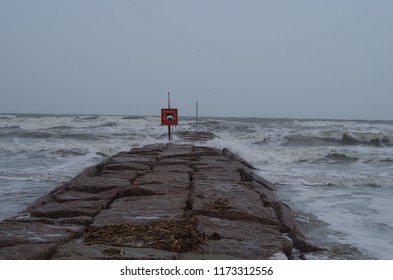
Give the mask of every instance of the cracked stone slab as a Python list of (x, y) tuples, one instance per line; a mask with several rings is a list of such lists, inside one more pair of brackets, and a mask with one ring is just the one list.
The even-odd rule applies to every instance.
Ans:
[(30, 214), (33, 217), (40, 217), (56, 219), (61, 218), (67, 218), (79, 216), (89, 216), (93, 217), (99, 213), (101, 209), (108, 207), (110, 200), (75, 200), (71, 201), (59, 203), (57, 202), (53, 203), (49, 203), (31, 210)]
[(115, 171), (124, 170), (137, 171), (141, 171), (150, 170), (150, 166), (146, 164), (130, 162), (122, 162), (118, 163), (112, 163), (106, 164), (103, 168), (103, 172), (107, 170)]
[(89, 259), (93, 259), (131, 260), (172, 260), (178, 258), (178, 253), (155, 249), (153, 248), (141, 248), (130, 246), (114, 246), (102, 244), (98, 244), (90, 245), (84, 244), (83, 240), (80, 239), (71, 241), (59, 247), (53, 259), (60, 259), (67, 260), (65, 259), (75, 260), (79, 259), (84, 260)]
[(72, 183), (72, 184), (66, 188), (71, 191), (79, 191), (86, 192), (95, 193), (112, 190), (112, 189), (116, 188), (129, 186), (131, 184), (129, 180), (120, 178), (116, 178), (115, 175), (113, 176), (104, 176), (86, 177), (82, 178), (76, 182)]
[(174, 172), (183, 173), (187, 173), (189, 174), (193, 172), (193, 169), (187, 165), (182, 165), (177, 164), (173, 165), (155, 165), (153, 168), (153, 172)]
[(12, 246), (10, 247), (0, 248), (0, 260), (37, 260), (50, 259), (56, 252), (58, 244), (48, 243), (50, 244), (25, 244)]
[(226, 254), (245, 259), (266, 259), (278, 252), (290, 253), (292, 249), (292, 244), (290, 240), (282, 235), (277, 226), (265, 225), (258, 223), (246, 221), (234, 221), (212, 217), (198, 216), (198, 230), (205, 233), (209, 237), (209, 241), (201, 246), (202, 251), (206, 253), (217, 254)]
[(162, 195), (140, 196), (123, 197), (116, 200), (111, 204), (109, 209), (104, 209), (95, 217), (93, 225), (118, 224), (144, 224), (161, 220), (172, 219), (178, 219), (184, 216), (184, 211), (186, 207), (186, 202), (188, 198), (188, 193), (182, 194)]
[(55, 200), (59, 202), (66, 202), (78, 200), (107, 200), (111, 201), (115, 199), (119, 194), (121, 192), (121, 188), (115, 188), (108, 191), (105, 191), (97, 193), (84, 192), (72, 191), (67, 191), (54, 196)]
[(268, 207), (264, 207), (259, 195), (255, 192), (240, 184), (221, 182), (205, 181), (193, 183), (193, 191), (190, 198), (193, 211), (196, 215), (202, 215), (218, 217), (233, 220), (249, 220), (265, 224), (276, 225), (280, 224), (273, 209)]
[(136, 179), (133, 183), (133, 185), (155, 184), (159, 186), (159, 184), (172, 186), (183, 187), (186, 189), (188, 189), (190, 182), (190, 176), (188, 173), (170, 172), (152, 172), (141, 176)]
[(25, 222), (6, 222), (0, 224), (0, 248), (32, 243), (54, 243), (61, 244), (73, 238), (78, 237), (82, 234), (85, 228), (84, 226), (76, 225), (52, 224), (47, 224), (36, 222), (27, 223)]

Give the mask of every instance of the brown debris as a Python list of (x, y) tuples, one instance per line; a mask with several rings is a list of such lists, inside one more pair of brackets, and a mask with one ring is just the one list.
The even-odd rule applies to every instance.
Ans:
[(214, 201), (211, 205), (209, 205), (207, 206), (207, 210), (214, 211), (221, 211), (219, 212), (225, 211), (229, 209), (233, 208), (228, 200), (229, 199), (223, 199), (219, 198), (215, 200)]
[(198, 248), (199, 244), (208, 238), (197, 230), (197, 220), (194, 216), (180, 220), (173, 220), (161, 221), (147, 225), (131, 225), (127, 224), (115, 225), (108, 225), (97, 227), (92, 227), (86, 230), (84, 240), (85, 244), (91, 245), (94, 244), (104, 244), (118, 246), (124, 246), (128, 243), (140, 242), (140, 247), (146, 247), (182, 253), (192, 251)]

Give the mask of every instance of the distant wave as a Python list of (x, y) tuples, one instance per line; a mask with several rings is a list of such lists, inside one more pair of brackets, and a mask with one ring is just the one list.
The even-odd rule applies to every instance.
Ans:
[(309, 146), (330, 145), (370, 145), (379, 147), (392, 145), (392, 136), (380, 133), (366, 132), (355, 132), (335, 130), (329, 130), (327, 131), (320, 131), (315, 133), (295, 134), (291, 134), (277, 133), (276, 135), (272, 134), (267, 136), (261, 140), (254, 141), (253, 144), (258, 145), (277, 144), (287, 146), (300, 146), (305, 145)]
[(319, 133), (321, 138), (325, 139), (329, 141), (338, 142), (342, 144), (349, 145), (371, 145), (375, 146), (390, 145), (391, 143), (391, 135), (386, 135), (381, 132), (380, 133), (370, 132), (356, 132), (345, 130), (344, 131), (340, 130), (329, 130), (325, 131), (322, 131)]
[(359, 160), (359, 158), (355, 156), (350, 156), (343, 153), (334, 152), (327, 154), (326, 158), (332, 160), (339, 162), (354, 162)]
[(146, 117), (144, 116), (133, 116), (132, 115), (128, 116), (122, 117), (123, 120), (135, 120), (146, 119)]
[(3, 133), (0, 134), (1, 137), (18, 138), (44, 139), (59, 139), (59, 138), (63, 139), (86, 140), (96, 140), (101, 138), (104, 136), (99, 136), (94, 134), (82, 133), (71, 133), (59, 132), (37, 131), (27, 131), (17, 130), (19, 131), (14, 131)]
[(77, 156), (86, 155), (90, 152), (88, 150), (84, 150), (79, 148), (74, 148), (70, 149), (58, 149), (50, 153), (56, 155), (63, 157), (68, 157)]

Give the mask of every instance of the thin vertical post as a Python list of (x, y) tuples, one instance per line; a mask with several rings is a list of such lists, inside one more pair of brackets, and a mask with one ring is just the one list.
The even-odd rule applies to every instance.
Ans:
[(198, 102), (196, 102), (196, 132), (198, 132)]
[[(172, 137), (171, 136), (171, 125), (168, 125), (168, 138), (170, 142), (171, 140)], [(170, 108), (170, 92), (168, 92), (168, 108)]]

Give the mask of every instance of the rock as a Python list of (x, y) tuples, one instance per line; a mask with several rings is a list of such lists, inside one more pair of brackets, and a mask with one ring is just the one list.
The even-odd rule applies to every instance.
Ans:
[(195, 157), (193, 149), (193, 146), (191, 145), (178, 144), (168, 143), (167, 145), (167, 149), (163, 150), (160, 156), (163, 158), (175, 158), (173, 157), (180, 158), (193, 158)]
[(231, 170), (239, 168), (240, 166), (233, 162), (222, 156), (216, 156), (212, 155), (214, 156), (200, 156), (198, 161), (194, 162), (191, 163), (191, 167), (198, 172), (203, 169), (209, 170), (214, 169), (219, 169), (224, 170), (229, 167)]
[(105, 191), (97, 193), (84, 192), (72, 191), (67, 191), (54, 196), (54, 199), (59, 202), (66, 202), (78, 200), (105, 200), (112, 201), (118, 196), (121, 191), (121, 188), (115, 188), (108, 191)]
[(306, 238), (303, 229), (299, 223), (296, 219), (296, 214), (286, 205), (280, 202), (275, 201), (272, 206), (274, 209), (280, 222), (281, 227), (281, 231), (287, 233), (292, 240), (295, 248), (303, 252), (312, 252), (319, 251), (324, 250), (317, 246), (313, 245), (306, 241)]
[(239, 162), (243, 165), (251, 169), (255, 169), (256, 168), (244, 159), (228, 150), (229, 149), (224, 148), (222, 151), (223, 155), (232, 160), (238, 161)]
[(201, 246), (202, 252), (213, 254), (223, 254), (246, 259), (267, 259), (276, 253), (283, 252), (290, 254), (292, 250), (292, 245), (291, 241), (284, 237), (276, 226), (264, 225), (257, 223), (245, 221), (232, 221), (203, 216), (197, 216), (199, 223), (197, 228), (208, 236), (209, 241)]
[(168, 172), (152, 172), (141, 176), (136, 179), (133, 183), (135, 185), (158, 184), (182, 187), (186, 189), (189, 187), (190, 180), (190, 176), (188, 173)]
[(60, 218), (56, 219), (46, 218), (41, 217), (39, 218), (30, 216), (30, 212), (28, 215), (25, 213), (23, 214), (14, 216), (14, 217), (4, 220), (7, 222), (27, 222), (25, 223), (37, 222), (47, 224), (51, 224), (51, 225), (55, 224), (59, 225), (60, 224), (73, 225), (71, 224), (87, 226), (93, 222), (93, 218), (88, 216), (79, 216), (67, 218)]
[(260, 176), (253, 173), (251, 176), (251, 180), (256, 182), (258, 183), (264, 187), (272, 191), (276, 191), (278, 189), (272, 183), (265, 179)]
[(106, 260), (110, 259), (115, 260), (172, 260), (177, 259), (179, 253), (151, 248), (139, 248), (123, 246), (114, 246), (102, 244), (90, 245), (86, 245), (83, 241), (79, 239), (60, 246), (52, 259), (71, 260), (76, 260), (80, 259), (85, 260), (99, 259)]
[(201, 215), (217, 217), (232, 220), (245, 220), (257, 222), (265, 224), (274, 225), (278, 226), (278, 222), (277, 217), (273, 209), (268, 207), (264, 207), (258, 195), (250, 189), (239, 187), (239, 184), (215, 182), (198, 182), (193, 183), (193, 191), (190, 198), (193, 212), (197, 215)]
[(72, 239), (73, 238), (81, 236), (85, 227), (75, 225), (53, 224), (47, 224), (36, 222), (4, 222), (0, 224), (0, 248), (14, 246), (24, 244), (35, 244), (37, 243), (42, 244), (53, 243), (60, 244)]
[(317, 248), (308, 242), (300, 225), (296, 220), (296, 214), (276, 198), (274, 185), (255, 173), (253, 167), (243, 159), (227, 150), (220, 151), (214, 148), (170, 143), (150, 145), (117, 154), (94, 166), (87, 169), (73, 179), (40, 198), (22, 213), (0, 223), (0, 258), (11, 259), (183, 259), (271, 259), (290, 257), (294, 246), (301, 254)]
[(186, 207), (186, 202), (189, 196), (186, 194), (159, 195), (149, 196), (143, 196), (123, 197), (116, 200), (112, 203), (109, 209), (102, 210), (95, 218), (93, 225), (118, 224), (144, 224), (154, 221), (172, 219), (178, 219), (184, 215), (184, 210)]
[(113, 163), (103, 166), (102, 172), (109, 171), (109, 170), (114, 171), (125, 170), (130, 171), (143, 171), (150, 170), (150, 166), (146, 164), (137, 163), (129, 162), (121, 162), (119, 163)]
[(131, 150), (132, 155), (133, 154), (142, 155), (158, 155), (163, 152), (166, 148), (166, 146), (167, 145), (159, 143), (161, 144), (157, 144), (147, 145), (141, 148), (135, 148)]
[(257, 182), (255, 181), (251, 181), (253, 182), (242, 182), (241, 184), (251, 189), (260, 195), (260, 198), (265, 207), (268, 207), (270, 204), (271, 203), (276, 201), (277, 199), (274, 192), (269, 188), (266, 188)]
[(120, 193), (120, 197), (130, 196), (151, 195), (163, 195), (180, 194), (184, 194), (188, 193), (189, 189), (182, 185), (178, 185), (158, 184), (145, 184), (143, 185), (133, 185), (129, 187), (124, 188), (121, 194)]
[(100, 173), (100, 177), (103, 178), (111, 178), (115, 177), (118, 179), (124, 179), (130, 182), (131, 183), (137, 178), (142, 175), (143, 175), (149, 171), (143, 171), (123, 170), (104, 170)]
[(147, 188), (143, 186), (139, 187), (137, 186), (130, 186), (125, 188), (124, 188), (120, 194), (120, 197), (142, 196), (157, 195), (162, 195), (166, 193), (160, 191), (160, 189), (156, 186), (152, 188)]
[(173, 164), (169, 165), (158, 165), (154, 166), (153, 171), (156, 172), (174, 172), (191, 174), (193, 171), (193, 169), (186, 164)]
[(45, 195), (39, 198), (23, 211), (22, 213), (30, 213), (32, 210), (47, 204), (50, 203), (56, 202), (56, 201), (53, 196), (49, 195)]
[(206, 141), (211, 140), (217, 137), (217, 136), (210, 132), (206, 132), (188, 131), (180, 131), (175, 133), (175, 135), (179, 138), (185, 141), (189, 141), (193, 142), (198, 141)]
[(176, 167), (182, 167), (178, 165), (190, 166), (190, 162), (192, 162), (196, 160), (198, 160), (191, 156), (187, 158), (186, 157), (172, 158), (174, 157), (164, 158), (160, 159), (157, 163), (155, 167), (164, 166), (170, 166), (175, 167), (172, 165), (176, 165)]
[(50, 259), (56, 252), (57, 248), (57, 244), (50, 243), (48, 244), (27, 244), (17, 245), (9, 247), (4, 248), (0, 248), (0, 260), (37, 260)]
[(71, 181), (70, 185), (66, 187), (70, 191), (86, 192), (95, 193), (103, 192), (111, 190), (116, 188), (120, 188), (125, 187), (131, 185), (130, 181), (122, 178), (118, 178), (114, 175), (109, 177), (105, 176), (85, 177), (81, 178), (75, 182)]
[(228, 169), (222, 168), (219, 169), (215, 168), (209, 168), (199, 169), (199, 171), (192, 175), (193, 181), (201, 181), (214, 182), (219, 181), (223, 182), (225, 181), (237, 183), (241, 181), (241, 177), (239, 173), (235, 168), (233, 168), (229, 167)]
[(217, 156), (221, 157), (222, 155), (222, 153), (218, 150), (210, 147), (200, 146), (194, 146), (193, 149), (193, 154), (199, 158), (203, 156)]
[(159, 154), (146, 155), (138, 154), (132, 154), (132, 152), (121, 152), (116, 155), (115, 155), (105, 164), (118, 163), (134, 163), (145, 164), (150, 166), (157, 162), (157, 157), (158, 159)]
[(67, 218), (79, 216), (88, 216), (92, 217), (98, 214), (101, 209), (108, 207), (109, 203), (109, 200), (83, 200), (81, 201), (71, 201), (59, 203), (50, 203), (34, 209), (30, 212), (32, 217), (42, 217), (54, 219), (63, 218)]

